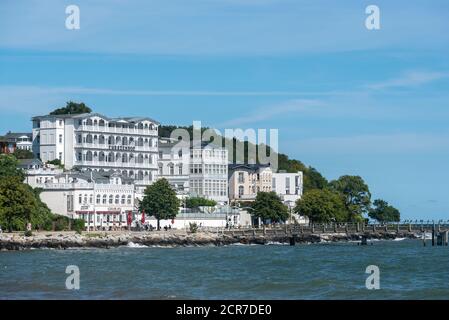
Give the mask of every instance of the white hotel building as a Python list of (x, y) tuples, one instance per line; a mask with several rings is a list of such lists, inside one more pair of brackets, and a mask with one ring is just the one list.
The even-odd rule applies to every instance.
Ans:
[(74, 115), (49, 115), (33, 117), (33, 153), (44, 162), (58, 159), (64, 164), (66, 169), (71, 169), (75, 167), (85, 170), (104, 172), (112, 170), (126, 177), (134, 179), (137, 186), (143, 187), (155, 181), (158, 173), (158, 129), (159, 123), (150, 118), (138, 117), (110, 118), (97, 113), (87, 113)]

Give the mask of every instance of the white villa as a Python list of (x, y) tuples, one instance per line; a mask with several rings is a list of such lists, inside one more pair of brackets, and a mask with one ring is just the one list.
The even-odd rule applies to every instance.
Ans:
[(33, 117), (33, 153), (44, 162), (58, 159), (64, 164), (66, 169), (77, 167), (83, 170), (90, 170), (98, 172), (104, 172), (112, 170), (121, 173), (121, 175), (135, 179), (136, 185), (145, 186), (156, 180), (158, 169), (157, 161), (158, 155), (158, 129), (159, 123), (150, 118), (136, 117), (110, 118), (97, 113), (88, 113), (75, 115), (49, 115)]

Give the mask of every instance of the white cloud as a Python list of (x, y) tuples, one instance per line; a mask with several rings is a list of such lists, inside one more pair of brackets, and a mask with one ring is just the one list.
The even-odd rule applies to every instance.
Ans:
[(312, 100), (299, 99), (295, 100), (291, 100), (279, 105), (270, 106), (270, 107), (259, 108), (255, 110), (248, 114), (244, 114), (236, 118), (229, 120), (216, 126), (218, 127), (233, 127), (245, 125), (262, 121), (274, 118), (279, 116), (287, 118), (314, 107), (322, 106), (324, 104), (317, 100)]
[(395, 88), (406, 87), (412, 87), (426, 84), (431, 82), (440, 80), (445, 78), (449, 78), (449, 73), (445, 72), (429, 71), (409, 71), (404, 73), (399, 77), (391, 79), (386, 80), (382, 82), (366, 85), (367, 88), (376, 90), (383, 89)]

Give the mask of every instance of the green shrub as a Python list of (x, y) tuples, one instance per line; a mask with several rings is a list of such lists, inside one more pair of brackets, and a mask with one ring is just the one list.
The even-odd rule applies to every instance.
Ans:
[(191, 233), (196, 233), (198, 229), (198, 227), (197, 223), (190, 223), (189, 221), (189, 228)]

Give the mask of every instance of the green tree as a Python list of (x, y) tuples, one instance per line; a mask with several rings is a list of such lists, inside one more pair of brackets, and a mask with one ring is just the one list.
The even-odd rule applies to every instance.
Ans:
[(13, 154), (16, 158), (17, 159), (32, 159), (34, 158), (34, 154), (29, 150), (21, 149), (16, 149)]
[(50, 112), (50, 115), (56, 115), (75, 114), (90, 113), (92, 112), (91, 108), (90, 108), (83, 103), (77, 103), (72, 101), (68, 101), (70, 102), (67, 102), (65, 107), (60, 108), (53, 110), (55, 111)]
[(21, 181), (23, 181), (25, 177), (24, 171), (17, 167), (18, 166), (18, 162), (16, 158), (12, 155), (5, 154), (1, 154), (0, 157), (0, 179), (10, 178), (12, 177), (16, 177)]
[(347, 213), (343, 199), (339, 193), (326, 189), (314, 189), (303, 195), (303, 197), (297, 200), (294, 211), (301, 215), (306, 216), (313, 222), (342, 222), (347, 220)]
[(192, 198), (187, 198), (185, 202), (187, 208), (198, 208), (202, 206), (204, 206), (211, 207), (216, 206), (217, 202), (213, 200), (208, 199), (201, 197), (190, 197)]
[(258, 192), (255, 200), (252, 206), (253, 210), (252, 211), (253, 215), (260, 218), (265, 222), (265, 220), (269, 219), (275, 222), (284, 221), (288, 218), (289, 215), (287, 206), (283, 204), (279, 196), (274, 192)]
[(14, 230), (24, 230), (27, 222), (35, 223), (40, 221), (40, 216), (35, 214), (39, 212), (39, 204), (31, 188), (22, 182), (16, 177), (8, 177), (0, 180), (0, 224), (6, 228), (10, 232)]
[(371, 194), (367, 185), (364, 181), (360, 176), (352, 176), (346, 175), (341, 177), (337, 180), (330, 181), (330, 187), (334, 190), (340, 192), (344, 196), (346, 208), (349, 214), (349, 221), (361, 221), (363, 218), (363, 214), (368, 214), (371, 204)]
[(374, 207), (369, 210), (368, 216), (371, 218), (380, 222), (399, 222), (400, 220), (400, 214), (399, 210), (392, 206), (388, 204), (388, 202), (380, 199), (376, 199), (373, 203)]
[(157, 220), (157, 229), (160, 230), (160, 219), (171, 219), (175, 218), (179, 210), (180, 202), (177, 197), (175, 192), (167, 180), (163, 178), (157, 181), (151, 185), (147, 186), (144, 192), (144, 196), (139, 206), (140, 211), (143, 211), (149, 214), (154, 216)]
[(328, 183), (327, 179), (322, 176), (322, 174), (312, 167), (308, 167), (304, 173), (304, 193), (305, 193), (311, 190), (318, 189), (324, 189), (328, 187)]

